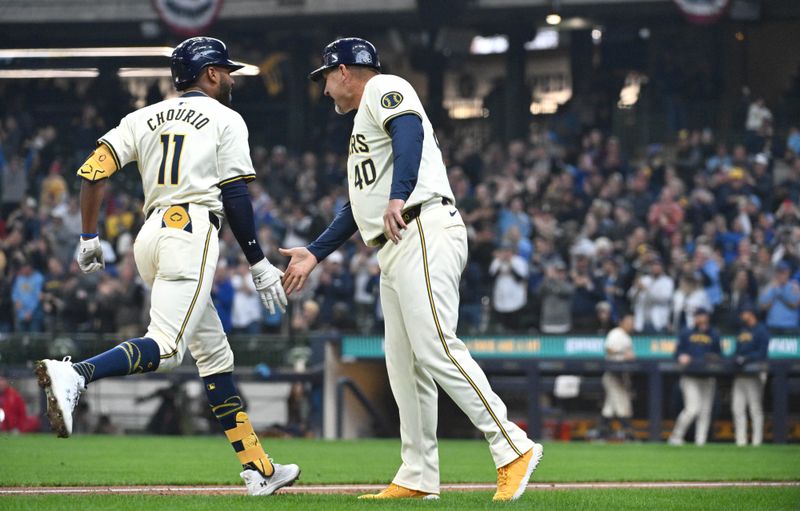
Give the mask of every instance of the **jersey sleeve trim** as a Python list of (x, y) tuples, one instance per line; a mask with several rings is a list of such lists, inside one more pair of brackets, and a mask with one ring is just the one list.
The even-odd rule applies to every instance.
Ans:
[(386, 118), (383, 123), (383, 129), (387, 134), (391, 135), (389, 130), (388, 125), (392, 120), (401, 116), (410, 114), (415, 115), (420, 118), (420, 122), (423, 120), (421, 114), (414, 110), (407, 110), (400, 112), (396, 113)]
[(251, 175), (238, 176), (232, 177), (224, 180), (218, 183), (216, 186), (221, 187), (239, 180), (243, 180), (247, 183), (256, 179), (256, 174), (249, 174)]
[(120, 160), (116, 151), (112, 144), (105, 139), (102, 138), (98, 140), (97, 145), (103, 144), (107, 146), (110, 150), (112, 156), (116, 165), (118, 170), (122, 170), (122, 165), (120, 164)]

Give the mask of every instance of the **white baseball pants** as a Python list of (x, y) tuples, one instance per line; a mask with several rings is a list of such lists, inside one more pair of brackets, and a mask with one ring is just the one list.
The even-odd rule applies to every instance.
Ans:
[(749, 408), (750, 417), (752, 424), (752, 444), (756, 446), (761, 445), (763, 438), (764, 417), (763, 406), (763, 393), (764, 381), (760, 375), (739, 375), (734, 378), (732, 393), (732, 411), (734, 422), (736, 444), (740, 446), (747, 445), (747, 419), (746, 408)]
[(398, 245), (388, 242), (377, 254), (381, 270), (381, 302), (385, 319), (385, 346), (388, 375), (400, 415), (402, 464), (392, 482), (405, 487), (431, 493), (439, 493), (439, 464), (437, 446), (437, 382), (489, 441), (491, 454), (497, 467), (506, 465), (532, 448), (533, 443), (520, 428), (508, 420), (506, 406), (492, 390), (485, 375), (455, 332), (458, 319), (459, 281), (467, 260), (467, 238), (464, 224), (455, 207), (443, 205), (438, 198), (423, 205), (421, 215), (409, 223)]
[[(195, 360), (201, 377), (233, 370), (233, 355), (210, 295), (219, 252), (217, 230), (210, 222), (207, 208), (190, 203), (191, 232), (183, 228), (163, 226), (163, 215), (168, 208), (156, 208), (142, 227), (134, 244), (134, 255), (139, 273), (152, 290), (149, 327), (146, 336), (155, 340), (160, 348), (161, 358), (158, 371), (168, 371), (180, 365), (187, 346)], [(178, 225), (183, 222), (172, 221)]]
[(632, 408), (629, 378), (628, 374), (605, 372), (602, 376), (601, 380), (605, 393), (605, 399), (601, 414), (604, 418), (630, 418), (632, 415)]
[(716, 382), (715, 378), (711, 377), (681, 376), (679, 383), (683, 395), (684, 407), (676, 420), (672, 434), (672, 438), (682, 440), (689, 426), (696, 420), (695, 433), (695, 445), (705, 445), (710, 425)]

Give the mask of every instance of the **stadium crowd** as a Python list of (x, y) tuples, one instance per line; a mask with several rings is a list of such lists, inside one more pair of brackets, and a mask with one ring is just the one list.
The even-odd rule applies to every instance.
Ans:
[[(712, 322), (724, 331), (736, 328), (740, 308), (756, 305), (773, 334), (796, 333), (800, 321), (800, 130), (796, 126), (780, 138), (774, 131), (771, 112), (761, 99), (751, 104), (741, 135), (732, 141), (717, 140), (711, 130), (680, 131), (675, 143), (649, 145), (626, 155), (619, 140), (597, 129), (566, 130), (559, 124), (533, 124), (528, 137), (505, 144), (442, 134), (441, 145), (458, 206), (469, 231), (470, 257), (462, 279), (460, 328), (466, 332), (606, 333), (627, 310), (633, 313), (636, 333), (674, 333), (692, 324), (695, 309), (712, 310)], [(84, 89), (39, 80), (35, 89), (6, 86), (0, 117), (0, 332), (116, 332), (123, 338), (138, 336), (148, 323), (148, 293), (137, 274), (131, 248), (143, 216), (135, 166), (116, 174), (104, 207), (102, 240), (107, 270), (84, 276), (73, 259), (81, 227), (78, 200), (79, 179), (73, 175), (98, 138), (126, 113), (125, 102)], [(223, 229), (213, 297), (226, 331), (241, 333), (334, 330), (369, 333), (383, 330), (377, 289), (378, 268), (374, 251), (355, 239), (322, 263), (302, 293), (293, 300), (288, 318), (265, 316), (238, 245), (228, 229)], [(344, 152), (299, 152), (251, 137), (252, 160), (258, 177), (250, 186), (260, 241), (271, 262), (286, 264), (276, 249), (307, 244), (325, 229), (347, 196)], [(58, 102), (81, 106), (70, 116), (46, 114)]]

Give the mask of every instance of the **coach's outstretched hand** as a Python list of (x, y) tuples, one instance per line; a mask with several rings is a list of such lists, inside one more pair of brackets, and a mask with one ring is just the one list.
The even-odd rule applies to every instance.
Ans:
[(276, 303), (282, 312), (286, 312), (286, 308), (288, 301), (285, 293), (281, 284), (281, 278), (283, 274), (279, 269), (274, 266), (265, 258), (250, 267), (251, 274), (256, 288), (260, 296), (262, 301), (271, 314), (275, 314), (275, 305)]
[(298, 247), (289, 249), (280, 248), (279, 253), (283, 256), (291, 258), (282, 280), (284, 288), (287, 294), (291, 294), (294, 291), (300, 291), (303, 287), (308, 277), (318, 262), (315, 256), (305, 247)]
[(95, 236), (89, 239), (80, 238), (80, 243), (77, 255), (77, 261), (80, 268), (84, 273), (92, 273), (105, 267), (102, 249), (100, 242), (99, 237)]

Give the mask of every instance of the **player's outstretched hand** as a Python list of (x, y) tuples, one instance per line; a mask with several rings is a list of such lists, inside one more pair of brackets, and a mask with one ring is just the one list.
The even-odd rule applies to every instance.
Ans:
[(99, 237), (96, 236), (87, 240), (80, 238), (80, 243), (79, 250), (77, 254), (77, 261), (81, 270), (85, 273), (92, 273), (101, 269), (105, 266), (101, 247)]
[(292, 292), (302, 290), (305, 283), (312, 270), (314, 269), (318, 262), (315, 256), (305, 247), (297, 247), (289, 249), (280, 248), (279, 253), (284, 256), (291, 258), (288, 265), (282, 280), (285, 291), (289, 296)]
[(383, 216), (384, 232), (388, 239), (396, 244), (402, 239), (401, 230), (408, 228), (402, 217), (402, 212), (405, 201), (401, 199), (391, 199)]
[(264, 305), (271, 314), (275, 314), (275, 304), (279, 307), (282, 312), (286, 312), (287, 298), (281, 283), (282, 272), (271, 264), (266, 258), (262, 260), (250, 267), (251, 274), (256, 288)]

